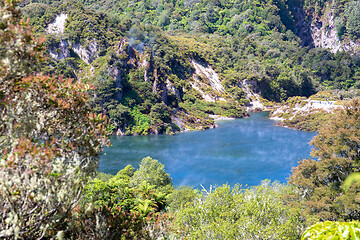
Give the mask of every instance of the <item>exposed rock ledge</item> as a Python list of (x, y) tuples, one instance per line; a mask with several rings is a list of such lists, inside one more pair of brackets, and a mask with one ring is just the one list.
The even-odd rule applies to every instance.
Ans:
[[(194, 82), (190, 82), (191, 86), (200, 93), (204, 100), (210, 102), (215, 102), (219, 100), (222, 101), (227, 101), (222, 97), (221, 97), (225, 92), (225, 90), (221, 83), (221, 81), (219, 78), (218, 74), (212, 69), (210, 65), (203, 66), (202, 64), (193, 59), (190, 60), (192, 64), (195, 69), (195, 73), (193, 75)], [(205, 90), (210, 87), (211, 87), (213, 91), (211, 92), (206, 92)]]
[(285, 105), (281, 106), (270, 113), (270, 119), (278, 121), (277, 125), (305, 131), (317, 131), (328, 122), (332, 115), (337, 111), (343, 108), (342, 103), (337, 101), (328, 101), (320, 100), (306, 99), (303, 97), (294, 97), (287, 100)]
[[(315, 111), (317, 111), (321, 110), (328, 113), (333, 113), (335, 109), (343, 108), (342, 104), (337, 106), (336, 101), (330, 101), (308, 100), (303, 100), (302, 102), (298, 103), (296, 103), (294, 107), (291, 107), (287, 105), (282, 106), (278, 108), (271, 113), (270, 119), (280, 121), (288, 120), (292, 120), (295, 116), (302, 115), (306, 115)], [(287, 114), (292, 115), (286, 119), (280, 116), (284, 114)]]
[[(89, 40), (86, 48), (79, 43), (74, 43), (74, 44), (63, 38), (59, 42), (58, 46), (53, 46), (49, 51), (50, 56), (55, 59), (60, 60), (70, 57), (70, 52), (69, 47), (71, 47), (74, 52), (86, 63), (89, 64), (93, 61), (98, 57), (97, 51), (98, 51), (97, 43), (95, 39)], [(46, 29), (46, 34), (53, 34), (61, 38), (64, 33), (65, 27), (65, 22), (69, 15), (62, 13), (57, 16), (52, 23), (50, 23)]]
[(228, 117), (217, 115), (211, 115), (210, 113), (209, 117), (214, 119), (215, 121), (226, 120), (234, 120), (235, 118)]
[(335, 25), (335, 13), (334, 2), (328, 5), (330, 6), (325, 8), (326, 9), (322, 19), (313, 19), (313, 20), (310, 26), (311, 32), (314, 42), (314, 47), (318, 47), (325, 48), (329, 49), (331, 52), (335, 53), (339, 51), (345, 51), (350, 52), (354, 54), (359, 53), (360, 49), (360, 41), (343, 40), (338, 37)]
[(308, 12), (307, 14), (301, 7), (296, 7), (292, 10), (294, 14), (295, 21), (296, 33), (302, 40), (302, 45), (307, 46), (318, 48), (324, 48), (328, 49), (332, 52), (335, 53), (339, 51), (345, 51), (349, 52), (353, 54), (360, 54), (360, 40), (343, 39), (338, 37), (336, 27), (336, 23), (335, 7), (336, 1), (328, 1), (323, 8), (324, 12), (321, 17), (315, 16), (307, 16)]
[(66, 18), (67, 20), (68, 16), (69, 15), (62, 13), (58, 15), (52, 23), (50, 23), (46, 29), (46, 33), (49, 34), (62, 34), (64, 33)]

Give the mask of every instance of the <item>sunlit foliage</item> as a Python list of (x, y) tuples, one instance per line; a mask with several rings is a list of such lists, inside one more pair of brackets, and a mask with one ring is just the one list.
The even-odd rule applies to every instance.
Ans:
[(314, 147), (311, 153), (312, 156), (317, 158), (317, 160), (309, 159), (302, 160), (299, 165), (293, 170), (293, 174), (290, 178), (290, 183), (298, 187), (307, 207), (307, 211), (313, 214), (323, 221), (328, 220), (359, 220), (359, 206), (357, 201), (359, 192), (359, 183), (354, 183), (345, 193), (341, 187), (347, 176), (354, 172), (360, 171), (359, 158), (359, 149), (360, 143), (359, 139), (360, 133), (359, 129), (360, 117), (360, 105), (359, 100), (354, 100), (343, 109), (329, 120), (328, 124), (321, 128), (318, 135), (313, 139), (311, 143)]
[(333, 222), (327, 221), (325, 222), (321, 222), (313, 225), (306, 229), (301, 239), (305, 240), (306, 239), (318, 240), (323, 239), (358, 239), (360, 236), (360, 224), (358, 221), (346, 222)]
[(39, 75), (27, 75), (34, 72), (36, 65), (41, 59), (41, 40), (34, 38), (30, 26), (25, 22), (20, 20), (21, 16), (16, 6), (17, 2), (5, 0), (0, 3), (1, 55), (0, 78), (0, 206), (0, 238), (39, 238), (60, 235), (66, 230), (70, 211), (79, 199), (86, 179), (95, 172), (98, 158), (103, 146), (107, 144), (106, 136), (107, 130), (103, 124), (107, 122), (104, 116), (92, 114), (87, 100), (87, 93), (92, 87), (78, 82), (74, 84), (72, 79), (67, 80)]
[(115, 239), (152, 238), (156, 236), (165, 236), (168, 232), (171, 219), (165, 211), (166, 202), (166, 198), (173, 190), (170, 176), (164, 170), (164, 166), (156, 160), (147, 157), (142, 160), (139, 169), (135, 171), (130, 164), (114, 176), (105, 176), (101, 174), (89, 182), (86, 187), (85, 196), (79, 211), (79, 217), (75, 219), (77, 228), (73, 231), (72, 236), (81, 239), (85, 238), (108, 239)]
[(169, 198), (170, 211), (174, 211), (175, 221), (175, 226), (179, 227), (178, 238), (203, 239), (297, 239), (301, 236), (302, 228), (306, 225), (305, 220), (301, 216), (301, 209), (297, 208), (291, 208), (283, 201), (286, 194), (291, 192), (291, 188), (277, 183), (270, 184), (270, 181), (265, 181), (259, 186), (253, 187), (249, 189), (243, 189), (237, 185), (232, 188), (227, 185), (199, 193), (198, 191), (187, 188), (181, 188), (175, 191)]

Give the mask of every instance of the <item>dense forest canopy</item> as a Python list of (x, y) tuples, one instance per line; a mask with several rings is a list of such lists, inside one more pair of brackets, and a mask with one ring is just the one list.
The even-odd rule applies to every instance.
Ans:
[[(312, 142), (314, 159), (302, 160), (292, 173), (289, 184), (281, 184), (264, 181), (261, 185), (249, 188), (225, 185), (200, 191), (187, 186), (175, 188), (163, 165), (149, 156), (142, 160), (138, 169), (128, 166), (113, 176), (96, 172), (97, 161), (110, 133), (130, 134), (171, 133), (187, 129), (204, 129), (214, 126), (214, 121), (209, 115), (240, 117), (246, 116), (245, 107), (257, 100), (265, 104), (284, 101), (294, 96), (308, 96), (323, 89), (355, 90), (359, 88), (360, 62), (357, 47), (360, 22), (359, 1), (313, 1), (203, 0), (169, 1), (23, 1), (19, 10), (16, 0), (2, 0), (0, 4), (0, 158), (0, 239), (23, 239), (137, 239), (176, 238), (217, 239), (288, 239), (311, 238), (321, 233), (352, 238), (359, 237), (359, 181), (344, 188), (343, 184), (349, 175), (359, 170), (359, 100), (352, 100), (341, 109), (319, 130), (319, 134)], [(337, 50), (316, 47), (316, 32), (324, 26), (336, 30), (336, 38), (343, 45)], [(349, 223), (317, 223), (303, 234), (305, 229), (316, 221), (356, 221)], [(21, 12), (30, 19), (23, 22)], [(329, 14), (331, 21), (321, 22)], [(303, 33), (311, 33), (306, 39)]]
[[(270, 101), (281, 102), (292, 96), (310, 96), (320, 89), (359, 89), (360, 61), (356, 54), (341, 51), (334, 53), (328, 49), (313, 48), (304, 46), (298, 19), (304, 22), (317, 18), (331, 6), (334, 10), (337, 27), (343, 39), (356, 39), (358, 13), (355, 9), (356, 1), (210, 1), (113, 1), (106, 1), (24, 1), (20, 4), (25, 15), (30, 18), (30, 24), (37, 27), (37, 33), (47, 35), (46, 45), (51, 55), (43, 65), (42, 71), (48, 74), (62, 75), (91, 82), (97, 87), (92, 100), (94, 109), (109, 116), (114, 124), (114, 130), (121, 134), (171, 133), (187, 129), (203, 129), (213, 126), (213, 121), (207, 114), (211, 114), (233, 117), (241, 117), (245, 115), (244, 108), (253, 102), (245, 86), (250, 86), (250, 90), (261, 95), (263, 102)], [(49, 33), (48, 26), (61, 14), (66, 14), (63, 33)], [(208, 73), (197, 73), (197, 64), (208, 69), (214, 69), (222, 86), (216, 92)], [(305, 16), (297, 13), (303, 11)]]

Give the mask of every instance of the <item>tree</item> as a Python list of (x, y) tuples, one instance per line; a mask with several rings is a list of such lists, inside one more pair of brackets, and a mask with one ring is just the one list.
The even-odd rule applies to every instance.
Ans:
[(360, 171), (360, 100), (353, 100), (351, 103), (345, 106), (343, 111), (332, 117), (327, 125), (320, 129), (319, 134), (310, 143), (315, 147), (310, 154), (318, 160), (310, 159), (301, 160), (299, 165), (294, 169), (289, 182), (298, 187), (300, 192), (309, 211), (317, 216), (321, 220), (360, 220), (360, 215), (357, 197), (360, 189), (359, 183), (354, 184), (345, 192), (340, 188), (347, 176), (354, 172)]
[(358, 239), (360, 236), (360, 224), (358, 221), (346, 222), (335, 222), (328, 221), (324, 222), (321, 222), (313, 225), (306, 229), (306, 230), (302, 236), (301, 240), (310, 239)]
[[(165, 200), (168, 195), (160, 191), (158, 187), (163, 185), (164, 181), (156, 181), (157, 177), (155, 174), (159, 174), (161, 179), (164, 175), (167, 180), (169, 175), (161, 171), (161, 165), (163, 171), (163, 166), (156, 161), (148, 157), (142, 160), (142, 173), (144, 173), (144, 180), (139, 176), (139, 172), (134, 173), (134, 168), (130, 165), (118, 172), (115, 176), (97, 177), (89, 182), (85, 189), (85, 193), (84, 204), (93, 206), (90, 210), (82, 214), (76, 220), (78, 227), (77, 232), (71, 236), (76, 239), (155, 239), (154, 234), (164, 235), (168, 229), (168, 220), (170, 220), (164, 211), (165, 205)], [(152, 177), (148, 175), (154, 169), (155, 165), (160, 168)], [(158, 229), (160, 223), (164, 228)], [(152, 184), (158, 183), (158, 186)], [(145, 169), (148, 168), (149, 173)]]
[(0, 3), (0, 60), (0, 69), (1, 73), (0, 78), (0, 91), (2, 92), (15, 81), (27, 75), (35, 70), (39, 62), (42, 58), (42, 51), (44, 48), (43, 43), (45, 39), (41, 38), (35, 38), (28, 23), (21, 19), (20, 9), (16, 8), (17, 0), (2, 0)]
[(155, 132), (160, 133), (164, 132), (169, 125), (171, 121), (171, 117), (170, 110), (168, 106), (162, 102), (161, 103), (157, 103), (152, 106), (150, 112), (150, 117), (151, 123), (155, 129)]
[(91, 113), (87, 93), (91, 89), (90, 85), (83, 84), (72, 80), (58, 79), (40, 75), (27, 75), (35, 70), (37, 65), (42, 59), (41, 52), (43, 48), (42, 41), (35, 38), (29, 25), (21, 19), (21, 15), (16, 6), (17, 0), (3, 0), (0, 4), (0, 104), (0, 207), (0, 238), (42, 238), (56, 235), (62, 236), (67, 229), (67, 220), (72, 209), (81, 196), (83, 185), (87, 178), (95, 172), (100, 152), (107, 142), (107, 130), (104, 125), (106, 121), (105, 117)]
[(303, 219), (300, 216), (301, 209), (288, 206), (282, 201), (283, 197), (291, 191), (291, 187), (277, 183), (270, 184), (270, 181), (263, 181), (261, 186), (252, 187), (249, 189), (243, 189), (238, 184), (231, 188), (227, 185), (225, 185), (199, 193), (191, 189), (181, 189), (175, 190), (169, 198), (171, 209), (174, 213), (175, 218), (174, 227), (180, 229), (175, 238), (184, 239), (288, 239), (299, 239), (304, 225)]
[(356, 38), (360, 37), (360, 1), (351, 1), (350, 3), (346, 5), (345, 13), (346, 19), (346, 29), (350, 34)]
[(171, 182), (171, 178), (169, 174), (165, 172), (164, 167), (164, 165), (163, 165), (156, 160), (151, 158), (152, 157), (145, 157), (147, 158), (143, 158), (141, 162), (137, 171), (135, 171), (133, 177), (132, 177), (130, 182), (130, 186), (139, 187), (143, 184), (143, 181), (151, 185), (154, 185), (158, 190), (163, 192), (167, 194), (171, 191), (173, 187)]

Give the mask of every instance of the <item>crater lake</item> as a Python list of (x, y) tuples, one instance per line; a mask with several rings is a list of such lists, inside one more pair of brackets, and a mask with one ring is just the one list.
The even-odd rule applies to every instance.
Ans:
[(217, 186), (227, 183), (231, 186), (237, 183), (250, 186), (259, 185), (263, 179), (277, 180), (284, 183), (291, 173), (292, 167), (297, 166), (299, 159), (309, 158), (311, 149), (309, 142), (317, 133), (311, 132), (305, 132), (276, 126), (275, 121), (268, 119), (268, 112), (252, 113), (250, 117), (240, 119), (217, 121), (218, 127), (203, 131), (184, 132), (172, 136), (166, 135), (132, 136), (115, 136), (111, 137), (112, 146), (105, 149), (99, 163), (99, 172), (115, 174), (129, 164), (137, 168), (142, 158), (149, 156), (157, 160), (165, 166), (165, 171), (169, 173), (175, 186), (187, 185), (200, 188), (200, 184), (208, 189), (210, 185)]

